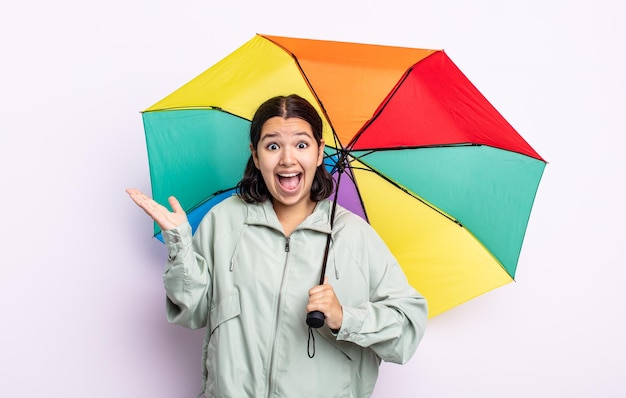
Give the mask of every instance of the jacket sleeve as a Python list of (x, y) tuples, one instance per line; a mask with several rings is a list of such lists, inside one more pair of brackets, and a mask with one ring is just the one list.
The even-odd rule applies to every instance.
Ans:
[(384, 361), (405, 364), (415, 352), (425, 330), (427, 319), (427, 304), (425, 298), (410, 285), (403, 271), (380, 237), (372, 230), (365, 231), (365, 245), (361, 248), (364, 253), (359, 255), (361, 265), (369, 275), (369, 301), (355, 306), (343, 306), (343, 320), (341, 328), (337, 334), (337, 340), (349, 341), (363, 347), (369, 347)]
[(166, 305), (167, 318), (169, 322), (177, 324), (193, 329), (200, 328), (206, 326), (209, 306), (211, 271), (211, 264), (195, 250), (192, 241), (192, 230), (188, 222), (174, 229), (163, 231), (163, 236), (168, 252), (168, 258), (163, 277), (164, 284), (167, 296)]

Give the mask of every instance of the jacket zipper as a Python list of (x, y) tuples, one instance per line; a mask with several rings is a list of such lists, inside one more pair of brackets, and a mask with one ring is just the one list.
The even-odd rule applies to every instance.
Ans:
[(274, 336), (272, 344), (271, 351), (270, 362), (268, 372), (268, 384), (267, 397), (270, 398), (272, 394), (274, 373), (274, 362), (278, 329), (282, 299), (282, 295), (283, 291), (288, 263), (290, 248), (290, 237), (286, 237), (284, 249), (286, 253), (282, 276), (281, 281), (278, 298), (276, 314), (274, 326)]

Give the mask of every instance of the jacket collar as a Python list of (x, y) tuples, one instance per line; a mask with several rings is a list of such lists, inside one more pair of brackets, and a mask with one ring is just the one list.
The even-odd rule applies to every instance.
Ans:
[[(246, 224), (253, 225), (263, 225), (277, 230), (282, 232), (283, 230), (274, 210), (270, 199), (261, 203), (247, 204), (248, 211), (247, 212)], [(308, 229), (328, 234), (331, 232), (330, 219), (330, 215), (332, 204), (329, 200), (321, 200), (316, 205), (313, 213), (306, 218), (295, 230)]]

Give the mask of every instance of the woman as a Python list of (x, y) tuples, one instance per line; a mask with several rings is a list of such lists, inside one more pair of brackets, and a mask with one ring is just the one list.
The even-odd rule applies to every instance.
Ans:
[[(169, 256), (164, 274), (168, 321), (192, 328), (207, 327), (203, 352), (205, 397), (369, 397), (373, 390), (381, 360), (404, 363), (412, 356), (423, 334), (427, 316), (426, 301), (410, 285), (391, 253), (372, 228), (361, 218), (338, 206), (331, 232), (330, 216), (332, 204), (327, 198), (332, 193), (333, 181), (323, 164), (324, 144), (321, 118), (307, 101), (296, 95), (272, 98), (261, 105), (253, 117), (250, 134), (251, 157), (238, 187), (238, 194), (216, 205), (204, 218), (193, 237), (184, 212), (175, 198), (169, 197), (172, 212), (136, 190), (128, 189), (128, 193), (161, 227)], [(312, 358), (308, 355), (306, 313), (319, 310), (326, 316), (326, 325), (311, 332), (316, 352)], [(317, 285), (328, 233), (332, 235), (325, 284)]]

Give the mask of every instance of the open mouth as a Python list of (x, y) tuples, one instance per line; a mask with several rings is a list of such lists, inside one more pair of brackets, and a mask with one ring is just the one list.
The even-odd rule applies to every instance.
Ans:
[(288, 191), (292, 191), (296, 189), (300, 182), (302, 175), (301, 173), (287, 173), (283, 174), (277, 174), (279, 184), (284, 190)]

